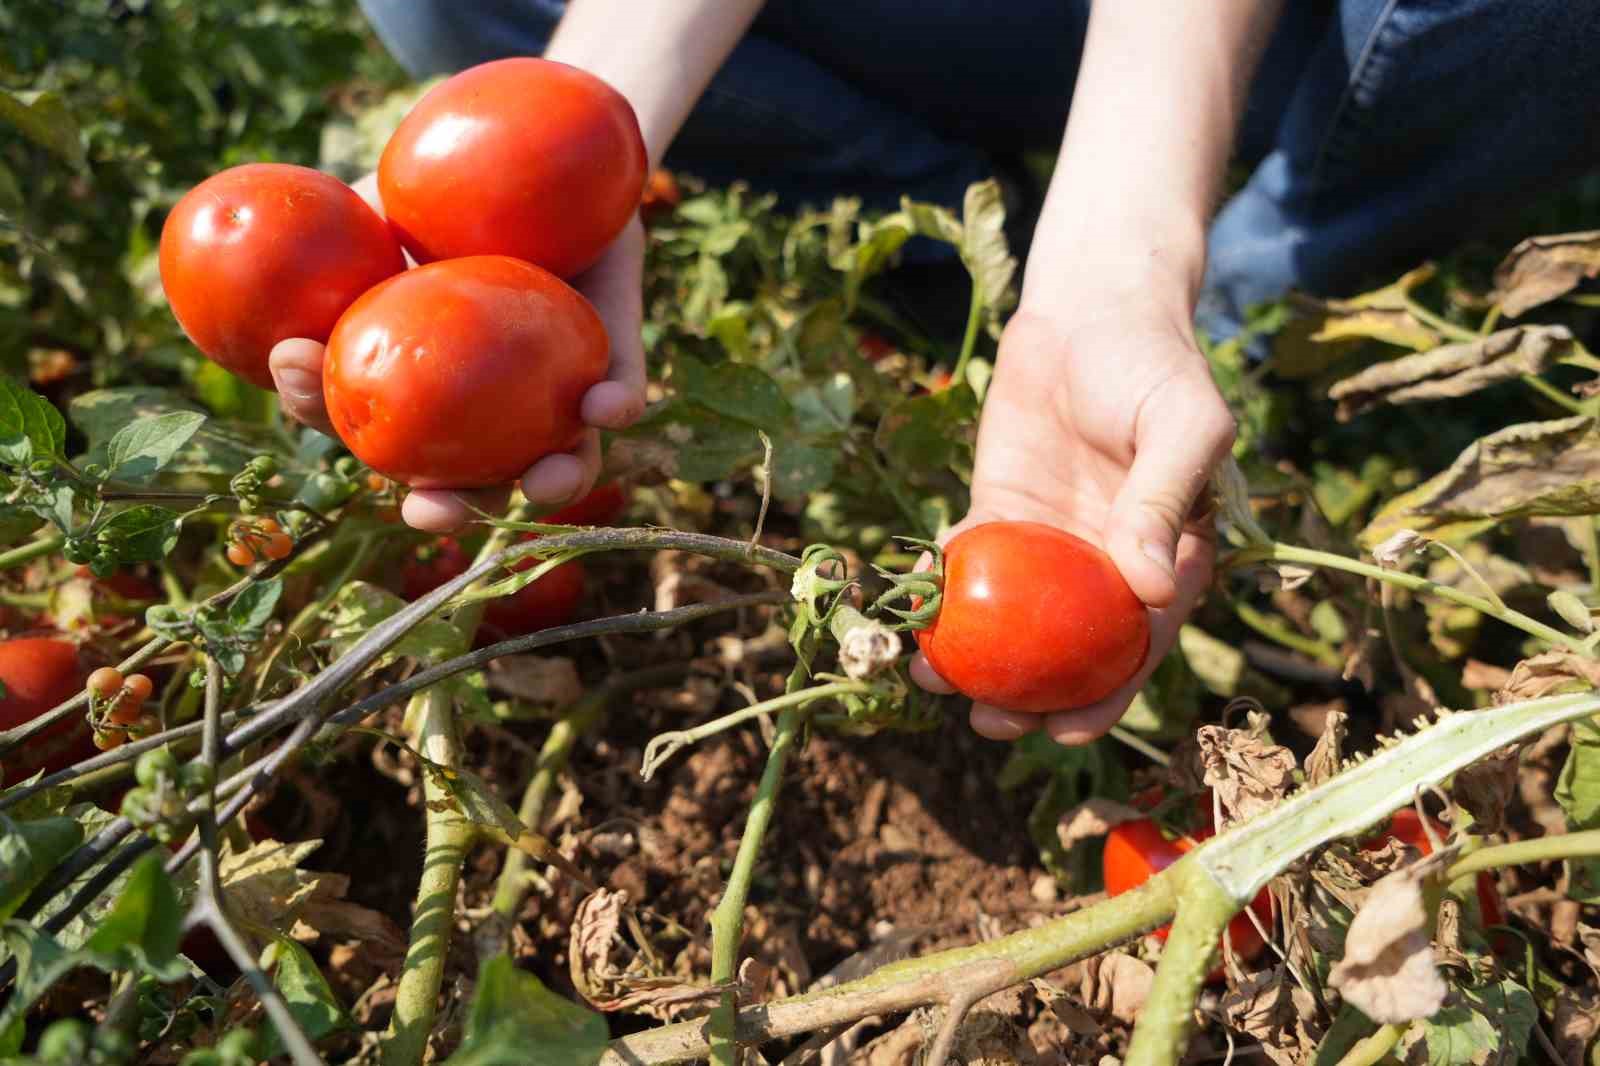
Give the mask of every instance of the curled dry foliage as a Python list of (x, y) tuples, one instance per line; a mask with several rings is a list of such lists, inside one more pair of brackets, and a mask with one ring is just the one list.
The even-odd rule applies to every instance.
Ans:
[(1330, 969), (1328, 984), (1374, 1021), (1384, 1024), (1402, 1023), (1430, 1016), (1441, 1008), (1450, 989), (1435, 964), (1429, 915), (1422, 890), (1428, 864), (1419, 864), (1387, 875), (1369, 889), (1345, 937), (1344, 957)]

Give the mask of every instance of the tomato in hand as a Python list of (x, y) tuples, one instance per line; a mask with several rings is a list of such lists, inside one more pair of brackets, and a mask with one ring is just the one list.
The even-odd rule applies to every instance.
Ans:
[[(34, 719), (83, 691), (88, 671), (83, 668), (76, 645), (62, 639), (39, 637), (0, 641), (0, 684), (4, 684), (4, 694), (0, 696), (0, 730), (9, 730)], [(42, 770), (50, 774), (94, 753), (88, 726), (83, 714), (73, 714), (24, 742), (19, 749), (7, 755), (0, 767), (8, 784)]]
[(513, 255), (569, 279), (592, 265), (639, 210), (648, 162), (637, 119), (627, 100), (599, 78), (577, 68), (538, 58), (518, 57), (484, 63), (457, 74), (428, 92), (402, 121), (386, 145), (378, 166), (378, 189), (388, 219), (404, 246), (421, 263), (478, 255)]
[(539, 519), (542, 523), (581, 526), (612, 526), (626, 509), (628, 501), (623, 487), (617, 482), (607, 482), (597, 486), (584, 497)]
[(608, 340), (601, 319), (585, 299), (550, 272), (507, 256), (479, 256), (440, 262), (410, 270), (369, 290), (341, 317), (328, 343), (323, 370), (324, 400), (335, 431), (355, 455), (376, 471), (417, 488), (465, 489), (510, 484), (542, 456), (574, 447), (582, 434), (581, 403), (585, 392), (604, 377), (608, 363)]
[[(1416, 849), (1424, 856), (1431, 855), (1433, 847), (1420, 816), (1414, 807), (1405, 807), (1395, 813), (1387, 827), (1378, 836), (1362, 845), (1367, 850), (1381, 850), (1390, 837)], [(1506, 923), (1506, 913), (1493, 877), (1487, 870), (1477, 874), (1476, 885), (1480, 915), (1486, 928)], [(1430, 819), (1430, 824), (1436, 836), (1444, 841), (1449, 835), (1448, 829), (1436, 820)]]
[(380, 216), (349, 187), (330, 176), (308, 168), (283, 164), (248, 164), (217, 173), (187, 193), (168, 216), (160, 240), (159, 265), (162, 284), (174, 314), (186, 334), (207, 357), (246, 380), (266, 389), (274, 388), (267, 357), (276, 342), (299, 336), (325, 342), (338, 318), (365, 290), (406, 268), (401, 247)]
[(1106, 553), (1074, 535), (1041, 523), (1005, 521), (982, 524), (959, 533), (944, 549), (942, 602), (936, 618), (916, 635), (920, 648), (941, 678), (974, 700), (1012, 711), (1045, 713), (1093, 704), (1120, 688), (1137, 673), (1147, 654), (1150, 636), (1147, 612)]
[[(572, 620), (581, 602), (586, 582), (585, 570), (581, 561), (576, 559), (562, 564), (510, 596), (499, 597), (487, 602), (477, 638), (478, 646), (564, 624)], [(471, 557), (454, 538), (442, 538), (427, 557), (414, 559), (402, 568), (402, 591), (406, 599), (415, 600), (465, 572), (471, 564)], [(538, 560), (527, 558), (514, 563), (510, 569), (520, 572), (538, 565)], [(537, 534), (526, 534), (522, 540), (537, 540)]]
[[(1169, 839), (1153, 819), (1137, 819), (1116, 825), (1107, 835), (1103, 855), (1103, 877), (1107, 895), (1116, 896), (1135, 888), (1174, 863), (1184, 854), (1215, 833), (1208, 822), (1191, 837)], [(1265, 942), (1248, 914), (1241, 912), (1229, 922), (1228, 936), (1233, 952), (1243, 960), (1251, 960), (1261, 952)], [(1271, 893), (1263, 887), (1249, 906), (1265, 928), (1270, 928), (1273, 917)], [(1170, 926), (1162, 926), (1152, 934), (1164, 941), (1170, 933)], [(1209, 975), (1209, 980), (1220, 980), (1224, 972), (1219, 968)]]

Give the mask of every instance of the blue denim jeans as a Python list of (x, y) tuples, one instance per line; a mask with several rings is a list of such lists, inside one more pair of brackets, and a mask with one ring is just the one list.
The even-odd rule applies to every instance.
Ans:
[[(1216, 338), (1236, 332), (1245, 308), (1294, 288), (1331, 295), (1375, 273), (1410, 264), (1503, 216), (1506, 207), (1584, 172), (1600, 158), (1600, 6), (1583, 0), (1290, 0), (1255, 78), (1237, 147), (1252, 176), (1213, 221), (1199, 321)], [(904, 195), (956, 206), (965, 187), (1028, 150), (1054, 148), (1064, 127), (1088, 12), (1088, 0), (855, 0), (843, 18), (837, 0), (769, 0), (753, 28), (715, 78), (666, 157), (669, 165), (719, 183), (739, 178), (793, 206), (850, 195), (890, 208)], [(360, 0), (381, 39), (417, 77), (449, 72), (489, 59), (540, 52), (564, 7), (562, 0)]]

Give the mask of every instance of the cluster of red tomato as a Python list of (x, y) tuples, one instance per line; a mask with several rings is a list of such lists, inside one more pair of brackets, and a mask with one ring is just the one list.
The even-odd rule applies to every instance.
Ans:
[[(160, 276), (174, 314), (191, 340), (212, 360), (264, 388), (274, 388), (267, 357), (277, 342), (293, 337), (325, 342), (322, 393), (334, 429), (367, 466), (415, 488), (472, 488), (509, 484), (541, 456), (573, 447), (581, 433), (580, 400), (608, 369), (608, 339), (598, 314), (566, 281), (589, 269), (639, 210), (646, 189), (647, 157), (635, 115), (624, 97), (587, 72), (541, 59), (518, 57), (470, 68), (429, 91), (401, 123), (381, 154), (376, 183), (386, 217), (378, 215), (351, 187), (311, 169), (279, 164), (249, 164), (218, 173), (191, 190), (167, 217), (160, 244)], [(650, 190), (658, 203), (673, 194), (658, 183)], [(407, 271), (405, 252), (422, 266)]]

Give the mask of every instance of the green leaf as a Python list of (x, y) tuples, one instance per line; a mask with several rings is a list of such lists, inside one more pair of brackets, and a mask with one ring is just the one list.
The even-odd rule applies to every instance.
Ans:
[(774, 495), (782, 499), (799, 500), (828, 486), (833, 477), (839, 454), (838, 448), (801, 443), (798, 439), (783, 437), (774, 443), (772, 469), (772, 490)]
[(42, 522), (43, 516), (31, 510), (25, 510), (17, 506), (0, 502), (0, 544), (14, 545), (20, 544), (23, 539), (38, 529)]
[(905, 471), (918, 471), (936, 467), (969, 466), (975, 432), (974, 424), (978, 413), (975, 395), (966, 386), (957, 386), (932, 394), (903, 399), (885, 412), (876, 430), (876, 444), (895, 465)]
[[(388, 590), (366, 582), (354, 581), (340, 589), (332, 604), (328, 635), (336, 654), (343, 654), (375, 626), (406, 606), (405, 601)], [(389, 662), (396, 658), (407, 657), (429, 662), (438, 662), (462, 653), (466, 649), (465, 639), (458, 628), (435, 614), (414, 627), (384, 654), (379, 662)]]
[(867, 280), (881, 273), (889, 266), (900, 249), (914, 234), (913, 224), (904, 213), (895, 213), (861, 228), (858, 242), (847, 257), (834, 258), (835, 266), (846, 270), (844, 296), (846, 309), (855, 310), (861, 288)]
[[(164, 467), (164, 478), (197, 478), (219, 489), (253, 457), (260, 454), (276, 455), (285, 466), (286, 475), (299, 465), (285, 452), (281, 440), (268, 426), (209, 417)], [(151, 387), (95, 390), (76, 397), (69, 406), (69, 417), (88, 439), (88, 458), (103, 463), (111, 439), (126, 426), (176, 412), (205, 413), (196, 403), (174, 391)]]
[(206, 416), (196, 412), (171, 412), (151, 419), (141, 419), (123, 427), (108, 442), (106, 452), (110, 476), (129, 481), (142, 481), (151, 477), (173, 459), (206, 420)]
[(0, 215), (14, 216), (22, 210), (24, 204), (21, 188), (11, 170), (0, 162)]
[(181, 529), (182, 516), (173, 510), (153, 505), (140, 505), (116, 512), (99, 527), (100, 541), (119, 563), (152, 562), (161, 560), (176, 547)]
[(802, 389), (790, 397), (797, 425), (808, 434), (843, 433), (849, 429), (856, 405), (856, 392), (854, 383), (848, 374), (840, 372), (831, 375), (822, 383)]
[(447, 1061), (447, 1066), (594, 1066), (603, 1055), (609, 1035), (605, 1019), (597, 1013), (552, 993), (533, 975), (517, 969), (507, 955), (497, 955), (481, 964), (475, 993), (460, 1047)]
[(719, 415), (675, 398), (637, 424), (630, 434), (659, 445), (663, 444), (675, 450), (675, 460), (669, 472), (674, 476), (690, 482), (708, 482), (722, 479), (760, 459), (763, 451), (756, 428)]
[(0, 91), (0, 120), (14, 126), (28, 138), (77, 168), (82, 168), (87, 161), (78, 125), (64, 100), (55, 93), (17, 93)]
[[(1600, 829), (1600, 727), (1594, 720), (1582, 720), (1571, 725), (1569, 753), (1558, 778), (1554, 797), (1567, 815), (1570, 828), (1574, 831)], [(1568, 895), (1581, 902), (1600, 903), (1600, 859), (1575, 859), (1568, 861), (1572, 876), (1569, 880)]]
[[(142, 969), (153, 972), (169, 969), (175, 964), (180, 940), (183, 912), (176, 889), (164, 870), (161, 856), (150, 852), (134, 863), (125, 887), (84, 947), (88, 951), (107, 955), (126, 954), (140, 961)], [(187, 972), (181, 963), (176, 963), (179, 972)]]
[(44, 877), (84, 840), (83, 828), (71, 817), (52, 817), (39, 820), (6, 825), (0, 839), (0, 921), (9, 918)]
[(253, 633), (261, 630), (272, 617), (283, 591), (283, 583), (280, 577), (251, 584), (244, 589), (228, 604), (228, 622), (240, 633)]
[[(314, 960), (306, 949), (291, 939), (278, 935), (263, 955), (263, 965), (271, 969), (274, 984), (282, 996), (289, 1011), (309, 1039), (315, 1041), (331, 1033), (351, 1029), (353, 1025)], [(258, 1037), (257, 1057), (266, 1060), (285, 1054), (286, 1049), (280, 1036), (269, 1020)]]
[(1539, 1013), (1532, 994), (1514, 981), (1505, 980), (1496, 985), (1460, 990), (1439, 1012), (1419, 1024), (1426, 1046), (1428, 1066), (1476, 1066), (1489, 1062), (1518, 1063), (1526, 1050), (1532, 1027)]
[(7, 375), (0, 375), (0, 462), (21, 466), (32, 460), (61, 457), (65, 442), (66, 430), (64, 418), (46, 399)]
[(724, 417), (769, 430), (780, 425), (788, 419), (791, 411), (779, 385), (767, 373), (753, 366), (731, 363), (710, 366), (694, 358), (685, 356), (673, 361), (674, 376), (680, 396)]

